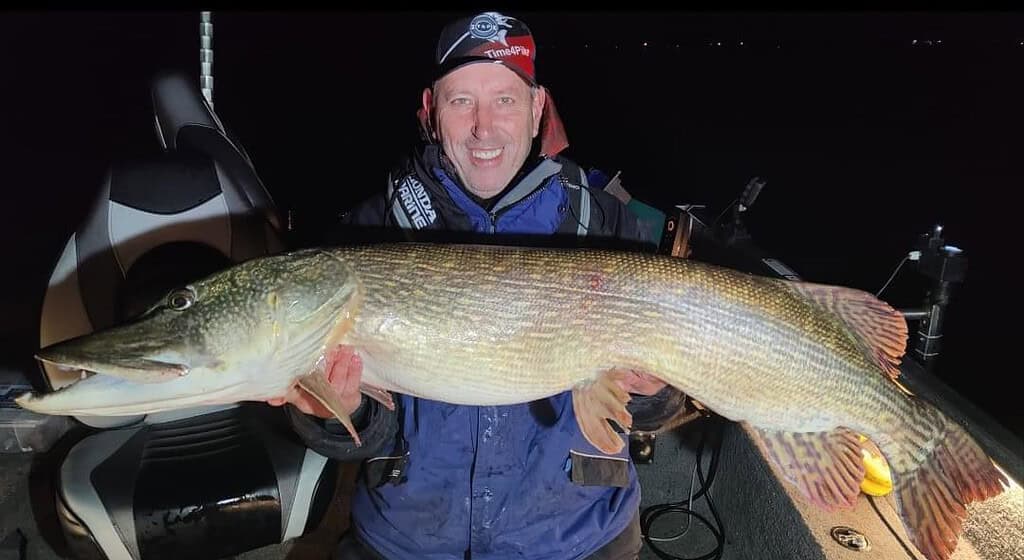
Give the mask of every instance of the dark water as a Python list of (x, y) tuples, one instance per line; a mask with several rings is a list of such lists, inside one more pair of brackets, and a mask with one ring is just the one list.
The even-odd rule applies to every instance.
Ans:
[[(1019, 434), (1024, 433), (1014, 384), (1020, 372), (1011, 337), (1018, 221), (1014, 204), (1021, 186), (1024, 18), (1016, 14), (629, 14), (544, 14), (523, 15), (539, 38), (539, 77), (553, 92), (571, 139), (570, 157), (621, 175), (628, 191), (656, 207), (693, 202), (724, 209), (754, 175), (768, 181), (747, 221), (758, 244), (811, 280), (878, 291), (918, 236), (941, 223), (948, 242), (966, 250), (970, 264), (966, 282), (955, 291), (947, 320), (945, 347), (935, 372)], [(215, 14), (215, 102), (218, 113), (246, 146), (277, 202), (310, 224), (332, 216), (383, 185), (385, 170), (415, 138), (414, 112), (427, 79), (436, 33), (447, 14), (274, 13)], [(4, 254), (12, 265), (2, 299), (10, 339), (30, 342), (45, 278), (65, 239), (85, 212), (110, 157), (158, 150), (150, 116), (147, 81), (159, 69), (173, 67), (198, 75), (198, 17), (197, 13), (86, 13), (6, 13), (0, 17), (0, 68), (3, 78), (0, 139), (4, 162)], [(906, 265), (882, 296), (900, 308), (920, 305), (927, 284)]]

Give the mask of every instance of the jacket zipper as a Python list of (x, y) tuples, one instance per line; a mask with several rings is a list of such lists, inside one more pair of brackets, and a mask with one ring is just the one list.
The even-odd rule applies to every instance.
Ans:
[(512, 204), (508, 205), (496, 212), (488, 212), (490, 219), (490, 233), (495, 233), (498, 218), (504, 213), (512, 208), (527, 202), (541, 194), (547, 185), (546, 181), (528, 195)]

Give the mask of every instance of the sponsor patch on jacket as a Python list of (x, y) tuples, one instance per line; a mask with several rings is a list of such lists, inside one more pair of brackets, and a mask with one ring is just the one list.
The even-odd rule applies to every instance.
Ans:
[(402, 205), (410, 221), (415, 229), (421, 229), (435, 222), (437, 215), (432, 206), (430, 198), (422, 182), (412, 175), (407, 175), (398, 186), (398, 194)]

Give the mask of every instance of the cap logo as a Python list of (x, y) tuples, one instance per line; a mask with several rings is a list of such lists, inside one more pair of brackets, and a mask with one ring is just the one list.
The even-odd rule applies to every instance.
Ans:
[(487, 12), (474, 17), (469, 24), (469, 33), (475, 38), (492, 42), (499, 42), (504, 45), (508, 46), (506, 39), (507, 30), (512, 28), (511, 22), (515, 19), (496, 12)]

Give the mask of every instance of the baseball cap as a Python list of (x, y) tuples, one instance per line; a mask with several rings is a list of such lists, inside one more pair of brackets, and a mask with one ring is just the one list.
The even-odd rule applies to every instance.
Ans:
[(536, 48), (533, 36), (526, 24), (515, 18), (496, 12), (484, 12), (459, 19), (445, 26), (438, 41), (435, 61), (437, 65), (436, 80), (457, 68), (470, 63), (492, 63), (501, 64), (513, 70), (532, 86), (536, 86), (535, 67)]

